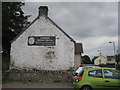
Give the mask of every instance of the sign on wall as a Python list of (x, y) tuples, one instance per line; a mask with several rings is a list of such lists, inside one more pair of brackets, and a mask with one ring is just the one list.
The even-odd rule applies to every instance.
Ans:
[(31, 46), (33, 45), (38, 46), (55, 46), (55, 36), (29, 36), (28, 39), (28, 45)]

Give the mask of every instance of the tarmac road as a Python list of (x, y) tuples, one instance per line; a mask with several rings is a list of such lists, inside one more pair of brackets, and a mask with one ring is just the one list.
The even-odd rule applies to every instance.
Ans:
[(11, 83), (6, 83), (2, 85), (2, 88), (67, 88), (71, 89), (69, 88), (73, 89), (73, 87), (72, 83), (63, 82), (65, 83), (61, 82), (59, 82), (47, 83), (33, 82), (9, 82)]

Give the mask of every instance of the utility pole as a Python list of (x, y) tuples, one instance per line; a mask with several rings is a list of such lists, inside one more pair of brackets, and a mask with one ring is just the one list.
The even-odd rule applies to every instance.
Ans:
[(100, 57), (99, 64), (101, 64), (101, 58), (102, 54), (100, 50), (98, 50), (99, 56)]
[(110, 43), (114, 44), (113, 45), (114, 57), (115, 55), (115, 43), (113, 42), (108, 42)]
[[(116, 61), (115, 50), (115, 42), (108, 42), (113, 44), (113, 48), (114, 56), (115, 61)], [(116, 67), (116, 62), (115, 64), (115, 69)]]

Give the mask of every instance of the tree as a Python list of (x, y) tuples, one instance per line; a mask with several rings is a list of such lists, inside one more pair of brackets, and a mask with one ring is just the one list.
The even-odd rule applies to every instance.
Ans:
[(10, 41), (14, 39), (16, 36), (17, 35), (31, 22), (28, 22), (28, 17), (31, 15), (24, 16), (24, 12), (22, 11), (21, 7), (25, 5), (24, 3), (20, 2), (3, 2), (2, 5), (2, 42), (3, 54), (9, 54), (10, 50)]
[(84, 55), (83, 57), (82, 55), (82, 64), (91, 64), (92, 62), (89, 57), (88, 55)]
[(3, 49), (2, 58), (3, 56), (2, 60), (2, 64), (4, 69), (8, 69), (9, 68), (10, 58), (10, 47), (11, 45), (10, 41), (12, 41), (25, 27), (31, 22), (28, 22), (28, 17), (31, 15), (26, 15), (25, 17), (24, 13), (25, 12), (23, 12), (21, 7), (25, 5), (25, 3), (19, 2), (2, 2), (2, 51)]
[(116, 58), (115, 59), (117, 63), (117, 65), (120, 61), (120, 53), (119, 53), (115, 56)]

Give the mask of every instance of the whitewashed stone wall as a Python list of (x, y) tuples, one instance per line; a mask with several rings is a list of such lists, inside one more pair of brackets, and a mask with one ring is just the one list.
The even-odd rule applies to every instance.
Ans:
[[(62, 32), (48, 19), (47, 19), (43, 16), (42, 18), (42, 16), (38, 19), (26, 30), (11, 44), (11, 68), (35, 68), (43, 70), (66, 70), (70, 68), (70, 67), (74, 67), (74, 42), (72, 41)], [(28, 46), (28, 37), (31, 36), (55, 36), (56, 38), (56, 45), (54, 46)], [(49, 51), (54, 51), (54, 56), (53, 54), (52, 58), (48, 58), (46, 54)]]

